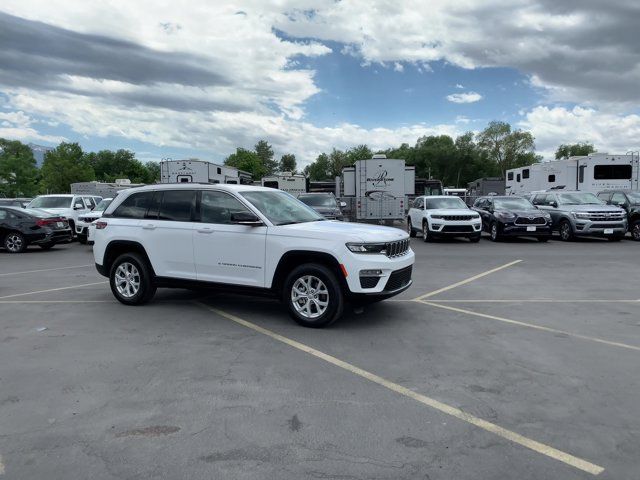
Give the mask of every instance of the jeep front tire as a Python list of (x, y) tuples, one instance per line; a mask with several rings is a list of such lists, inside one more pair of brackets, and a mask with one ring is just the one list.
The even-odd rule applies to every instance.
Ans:
[(287, 306), (290, 314), (297, 323), (305, 327), (320, 328), (329, 325), (342, 316), (344, 304), (344, 296), (338, 279), (334, 273), (324, 265), (315, 263), (307, 263), (294, 268), (289, 274), (284, 284), (283, 295), (283, 300)]
[(157, 289), (154, 285), (150, 266), (144, 257), (136, 253), (125, 253), (116, 258), (110, 269), (109, 281), (112, 292), (118, 301), (127, 305), (141, 305), (148, 302), (154, 295)]

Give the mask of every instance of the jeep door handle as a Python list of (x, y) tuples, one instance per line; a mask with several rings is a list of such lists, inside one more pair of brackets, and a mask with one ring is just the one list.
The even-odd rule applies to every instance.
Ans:
[(148, 230), (153, 230), (157, 227), (153, 224), (146, 224), (141, 228)]
[(199, 233), (210, 234), (214, 232), (214, 230), (210, 228), (205, 228), (201, 229), (197, 229), (198, 234)]

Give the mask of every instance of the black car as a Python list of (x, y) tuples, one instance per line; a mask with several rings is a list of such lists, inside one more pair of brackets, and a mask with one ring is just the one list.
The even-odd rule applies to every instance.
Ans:
[(538, 241), (545, 242), (552, 236), (552, 222), (549, 214), (538, 209), (527, 199), (515, 196), (488, 196), (478, 198), (472, 207), (482, 216), (483, 230), (489, 232), (493, 241), (499, 241), (502, 237), (513, 236), (521, 236), (536, 237)]
[(68, 222), (65, 218), (35, 209), (24, 209), (17, 207), (0, 207), (0, 238), (1, 244), (9, 253), (21, 253), (31, 244), (39, 245), (42, 249), (48, 249), (61, 242), (67, 242), (71, 240), (71, 230)]
[(296, 198), (312, 208), (326, 218), (330, 220), (343, 220), (343, 215), (341, 209), (341, 205), (332, 193), (302, 193)]
[(633, 240), (640, 241), (640, 192), (636, 192), (621, 190), (612, 190), (608, 191), (604, 191), (597, 194), (597, 197), (601, 200), (610, 205), (615, 205), (624, 209), (627, 212), (628, 228), (631, 233)]

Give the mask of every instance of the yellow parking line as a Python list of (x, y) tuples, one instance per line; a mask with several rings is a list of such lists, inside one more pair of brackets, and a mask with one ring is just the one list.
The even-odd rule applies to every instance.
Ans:
[(453, 284), (425, 294), (420, 296), (413, 299), (415, 301), (419, 301), (425, 299), (452, 289), (469, 283), (481, 278), (509, 267), (522, 262), (522, 260), (516, 260), (506, 264), (484, 272), (474, 276)]
[(594, 475), (600, 474), (605, 468), (531, 439), (465, 412), (457, 408), (413, 391), (353, 365), (301, 343), (228, 313), (199, 302), (195, 302), (200, 306), (238, 324), (255, 331), (359, 376), (399, 394), (451, 416), (459, 419), (503, 438), (546, 456), (557, 460), (578, 469)]
[(12, 298), (17, 297), (35, 294), (42, 293), (46, 293), (56, 291), (66, 290), (71, 289), (97, 285), (101, 285), (109, 282), (107, 281), (100, 281), (102, 282), (97, 282), (84, 284), (65, 287), (56, 288), (30, 292), (1, 296), (0, 299)]
[(469, 315), (476, 316), (489, 319), (511, 324), (539, 330), (554, 333), (560, 333), (572, 337), (616, 347), (639, 351), (640, 351), (640, 347), (623, 343), (610, 341), (595, 337), (588, 336), (543, 326), (505, 318), (497, 316), (481, 313), (459, 308), (426, 301), (421, 301), (421, 303), (435, 307)]
[(81, 265), (73, 266), (61, 267), (46, 269), (35, 270), (5, 273), (0, 274), (0, 277), (5, 276), (9, 276), (23, 274), (35, 273), (52, 271), (70, 269), (89, 267), (94, 266), (93, 264), (89, 264), (85, 265)]

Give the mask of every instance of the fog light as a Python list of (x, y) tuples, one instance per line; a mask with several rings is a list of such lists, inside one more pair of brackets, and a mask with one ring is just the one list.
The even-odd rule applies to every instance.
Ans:
[(360, 276), (365, 277), (379, 277), (383, 275), (383, 274), (382, 270), (378, 269), (372, 269), (368, 270), (361, 270), (360, 272)]

